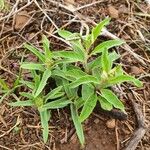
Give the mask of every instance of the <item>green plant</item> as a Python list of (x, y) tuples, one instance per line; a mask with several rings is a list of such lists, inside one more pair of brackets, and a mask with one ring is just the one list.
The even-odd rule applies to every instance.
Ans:
[[(38, 57), (39, 61), (38, 63), (32, 63), (26, 62), (21, 64), (21, 68), (30, 70), (34, 81), (27, 81), (21, 80), (20, 82), (25, 85), (30, 89), (31, 93), (25, 92), (19, 94), (29, 99), (26, 101), (19, 101), (11, 103), (12, 106), (35, 106), (39, 111), (41, 118), (41, 123), (43, 130), (43, 134), (44, 142), (46, 142), (48, 137), (48, 121), (50, 117), (49, 113), (51, 109), (55, 109), (64, 107), (70, 104), (71, 115), (78, 137), (82, 146), (84, 146), (85, 141), (84, 136), (82, 124), (90, 115), (98, 102), (101, 107), (106, 110), (111, 110), (115, 108), (125, 112), (125, 108), (123, 103), (116, 96), (111, 89), (112, 86), (126, 82), (130, 82), (139, 87), (143, 84), (138, 80), (124, 72), (121, 65), (115, 65), (114, 61), (118, 59), (119, 55), (114, 51), (109, 52), (109, 49), (120, 45), (124, 43), (124, 41), (119, 39), (113, 40), (109, 40), (96, 45), (96, 41), (102, 30), (104, 26), (105, 26), (109, 23), (110, 19), (108, 18), (101, 22), (95, 27), (94, 27), (89, 35), (82, 36), (78, 33), (72, 33), (68, 31), (64, 30), (58, 30), (58, 34), (68, 42), (70, 43), (71, 47), (69, 47), (69, 50), (55, 51), (49, 51), (49, 42), (45, 35), (43, 38), (43, 47), (44, 51), (43, 53), (34, 47), (27, 44), (24, 46)], [(56, 88), (50, 89), (46, 94), (46, 85), (51, 86), (48, 82), (49, 79), (53, 80), (56, 84)]]

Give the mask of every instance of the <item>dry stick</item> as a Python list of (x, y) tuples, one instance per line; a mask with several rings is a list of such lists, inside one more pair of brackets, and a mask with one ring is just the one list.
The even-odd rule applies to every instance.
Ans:
[(138, 126), (138, 127), (133, 134), (133, 135), (128, 144), (124, 149), (125, 150), (134, 150), (136, 149), (138, 144), (141, 140), (142, 138), (145, 134), (146, 133), (145, 120), (141, 110), (139, 107), (138, 103), (137, 105), (131, 98), (132, 102), (132, 104), (136, 115)]
[[(84, 16), (75, 10), (78, 8), (75, 8), (72, 4), (72, 7), (71, 8), (64, 5), (59, 2), (57, 2), (53, 0), (47, 0), (52, 3), (52, 4), (65, 9), (69, 11), (79, 18), (80, 20), (84, 20), (88, 22), (94, 24), (92, 25), (97, 25), (94, 21), (89, 18), (85, 16)], [(146, 65), (146, 62), (145, 64), (144, 60), (150, 62), (137, 54), (133, 52), (132, 48), (127, 44), (124, 44), (122, 47), (132, 55), (140, 62), (144, 65)], [(102, 35), (108, 37), (112, 39), (118, 39), (118, 37), (111, 33), (106, 29), (106, 28), (102, 30)], [(80, 8), (81, 10), (81, 7)]]
[(28, 3), (19, 9), (15, 11), (14, 9), (14, 7), (15, 9), (18, 4), (17, 2), (19, 2), (19, 1), (16, 2), (16, 3), (9, 14), (8, 15), (1, 18), (0, 17), (0, 21), (1, 21), (7, 18), (7, 20), (12, 16), (25, 8), (32, 4), (33, 0), (32, 1), (28, 1)]
[(49, 17), (45, 11), (45, 10), (42, 9), (36, 0), (34, 0), (34, 2), (37, 6), (43, 13), (47, 18), (53, 25), (57, 30), (59, 29), (52, 19)]

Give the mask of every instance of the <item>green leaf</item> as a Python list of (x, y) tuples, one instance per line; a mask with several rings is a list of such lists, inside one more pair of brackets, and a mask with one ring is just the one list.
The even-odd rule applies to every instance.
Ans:
[(91, 39), (92, 43), (94, 42), (101, 33), (103, 28), (107, 25), (109, 24), (110, 20), (110, 18), (107, 18), (102, 21), (97, 25), (95, 25), (97, 26), (92, 29)]
[(82, 58), (82, 56), (75, 52), (71, 51), (56, 51), (58, 52), (53, 52), (53, 55), (56, 57), (60, 57), (65, 58), (71, 60), (71, 62), (76, 62), (85, 60)]
[(9, 103), (10, 106), (15, 106), (13, 107), (20, 106), (33, 106), (34, 104), (32, 100), (28, 100), (24, 101), (20, 101)]
[(49, 117), (48, 113), (50, 113), (46, 110), (44, 111), (38, 111), (40, 112), (41, 124), (41, 125), (43, 129), (43, 137), (44, 143), (46, 143), (48, 139), (49, 129), (48, 120), (49, 122)]
[(36, 93), (35, 93), (34, 97), (37, 97), (42, 91), (46, 85), (47, 81), (51, 75), (51, 71), (52, 70), (48, 69), (44, 71), (43, 75), (38, 88), (37, 89)]
[(34, 83), (29, 81), (20, 80), (20, 84), (21, 82), (24, 86), (25, 85), (31, 89), (34, 89)]
[(109, 111), (113, 109), (113, 108), (112, 104), (107, 101), (104, 97), (100, 96), (98, 96), (98, 100), (100, 103), (102, 109), (107, 110)]
[(45, 58), (43, 54), (37, 49), (33, 46), (30, 45), (26, 43), (25, 45), (24, 43), (24, 47), (29, 50), (33, 53), (44, 63), (45, 62)]
[(90, 115), (93, 111), (96, 105), (97, 101), (97, 95), (96, 94), (92, 94), (85, 102), (81, 112), (80, 117), (79, 116), (80, 122), (81, 122), (85, 121)]
[(119, 46), (123, 44), (124, 43), (126, 43), (124, 41), (119, 39), (114, 39), (116, 40), (110, 40), (103, 42), (94, 48), (94, 49), (91, 53), (91, 55), (95, 54), (94, 55), (98, 53), (100, 53), (106, 50), (104, 49), (108, 49), (107, 50), (113, 47)]
[(107, 49), (103, 51), (101, 59), (102, 71), (106, 71), (104, 72), (109, 73), (110, 69), (111, 71), (112, 66), (112, 62), (109, 58), (108, 51)]
[(86, 75), (89, 75), (80, 69), (72, 69), (67, 71), (66, 70), (65, 75), (76, 79), (77, 79), (82, 77)]
[[(88, 63), (88, 67), (90, 70), (96, 68), (96, 67), (100, 67), (101, 69), (101, 56), (98, 57), (92, 61)], [(112, 62), (116, 60), (121, 56), (114, 51), (113, 52), (109, 53), (109, 60)]]
[(21, 68), (26, 69), (33, 70), (37, 70), (44, 71), (44, 67), (43, 64), (41, 64), (35, 63), (37, 64), (33, 63), (23, 63), (22, 65), (21, 63)]
[(132, 82), (135, 86), (140, 87), (142, 87), (143, 84), (142, 83), (140, 80), (134, 78), (134, 77), (127, 75), (120, 75), (118, 76), (109, 78), (107, 84), (106, 83), (105, 87), (111, 86), (116, 84), (120, 84), (124, 82)]
[(74, 103), (74, 106), (75, 104), (77, 111), (79, 109), (84, 105), (85, 101), (84, 99), (80, 97), (81, 98), (76, 99)]
[(66, 106), (72, 102), (65, 97), (62, 98), (58, 100), (55, 100), (51, 102), (45, 104), (39, 109), (41, 110), (54, 109), (62, 108)]
[(44, 35), (43, 34), (42, 39), (43, 46), (45, 53), (45, 57), (47, 61), (52, 59), (52, 53), (49, 48), (50, 48), (50, 43), (46, 36)]
[(0, 78), (0, 87), (5, 90), (9, 90), (9, 88), (4, 80)]
[[(57, 94), (59, 94), (62, 89), (63, 86), (60, 86), (56, 88), (51, 91), (45, 96), (45, 100), (48, 101), (46, 100), (51, 99), (58, 98), (57, 96), (56, 98)], [(62, 93), (64, 96), (64, 92), (63, 94), (62, 91), (60, 96), (62, 96)]]
[(66, 30), (58, 30), (58, 34), (65, 39), (67, 39), (73, 35), (74, 34)]
[(77, 41), (73, 41), (72, 40), (71, 45), (73, 49), (82, 59), (83, 60), (84, 60), (86, 56), (85, 55), (85, 50), (82, 44), (81, 45), (81, 40), (75, 40)]
[(71, 111), (71, 115), (76, 131), (77, 135), (82, 146), (84, 146), (85, 142), (85, 140), (82, 126), (81, 122), (80, 122), (76, 107), (74, 106), (76, 105), (72, 104), (70, 106)]
[(120, 110), (124, 111), (124, 109), (125, 109), (123, 104), (111, 90), (105, 89), (101, 89), (101, 91), (102, 97), (103, 97), (116, 108), (120, 109)]
[(23, 92), (19, 92), (20, 95), (24, 97), (27, 97), (29, 99), (33, 99), (33, 95), (31, 93)]
[(83, 84), (92, 83), (99, 84), (99, 80), (98, 79), (94, 77), (89, 75), (86, 75), (84, 76), (80, 78), (79, 78), (71, 83), (70, 83), (69, 87), (72, 88), (78, 87), (79, 85)]
[(94, 89), (93, 85), (89, 84), (83, 84), (82, 86), (81, 95), (82, 93), (82, 98), (83, 100), (87, 100), (91, 95), (92, 94), (94, 94)]

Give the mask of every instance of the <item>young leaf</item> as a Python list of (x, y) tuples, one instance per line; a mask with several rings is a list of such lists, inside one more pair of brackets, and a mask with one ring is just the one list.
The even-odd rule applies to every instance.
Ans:
[(29, 81), (20, 80), (19, 82), (22, 83), (22, 84), (27, 86), (28, 88), (33, 89), (34, 89), (34, 83)]
[(26, 69), (33, 70), (37, 70), (44, 71), (44, 67), (43, 64), (41, 64), (35, 63), (37, 64), (33, 63), (23, 63), (22, 65), (21, 63), (21, 68)]
[(85, 101), (85, 100), (80, 97), (81, 98), (76, 99), (74, 103), (74, 106), (75, 104), (77, 111), (79, 109), (84, 105)]
[(67, 71), (66, 70), (65, 75), (76, 79), (77, 79), (82, 77), (86, 75), (89, 75), (80, 69), (72, 69)]
[(49, 129), (48, 120), (49, 122), (48, 111), (46, 110), (44, 111), (39, 111), (40, 113), (41, 125), (43, 129), (43, 137), (44, 143), (46, 143), (48, 139)]
[(79, 117), (77, 111), (77, 110), (74, 104), (71, 104), (70, 107), (71, 111), (71, 115), (76, 131), (77, 135), (82, 146), (84, 146), (85, 141), (82, 125), (80, 121), (79, 122)]
[(109, 58), (108, 51), (107, 49), (103, 51), (102, 54), (101, 60), (102, 70), (106, 72), (107, 73), (109, 73), (110, 69), (111, 71), (112, 66), (112, 62)]
[(53, 109), (63, 108), (64, 107), (71, 103), (72, 102), (65, 97), (62, 98), (58, 100), (55, 100), (51, 102), (45, 104), (40, 108), (41, 112), (42, 110)]
[(123, 104), (111, 90), (105, 89), (101, 89), (102, 97), (103, 97), (116, 108), (120, 109), (120, 110), (124, 111), (124, 105)]
[(134, 77), (127, 75), (120, 75), (118, 76), (109, 78), (107, 84), (106, 83), (105, 87), (111, 86), (116, 84), (120, 84), (124, 82), (130, 82), (134, 83), (135, 86), (140, 87), (143, 85), (142, 82), (137, 79), (134, 78)]
[(52, 56), (52, 53), (49, 48), (50, 46), (50, 45), (49, 41), (45, 35), (43, 35), (42, 38), (43, 48), (44, 48), (46, 60), (51, 60)]
[(33, 99), (33, 95), (30, 93), (24, 92), (20, 92), (19, 94), (24, 97), (27, 97), (29, 99)]
[(45, 58), (43, 54), (37, 49), (33, 46), (30, 45), (26, 43), (25, 45), (24, 43), (24, 47), (29, 50), (33, 53), (44, 63), (45, 62)]
[(85, 102), (80, 115), (79, 118), (80, 122), (82, 122), (86, 120), (90, 115), (93, 111), (94, 107), (95, 108), (97, 100), (97, 95), (96, 94), (92, 94)]
[(4, 80), (0, 78), (0, 87), (5, 90), (9, 90), (9, 89), (5, 81)]
[[(61, 91), (63, 86), (60, 86), (56, 88), (51, 91), (45, 96), (45, 100), (47, 101), (49, 99), (53, 99), (57, 97), (55, 97), (59, 92), (60, 94), (60, 90)], [(64, 96), (64, 93), (63, 94)], [(62, 95), (61, 94), (61, 96), (62, 96)]]
[(20, 101), (9, 103), (10, 106), (15, 106), (13, 107), (20, 106), (33, 106), (34, 104), (32, 100), (28, 100), (24, 101)]
[(79, 78), (71, 83), (70, 83), (69, 87), (72, 88), (78, 87), (79, 85), (83, 84), (92, 83), (99, 84), (99, 80), (97, 78), (90, 75), (86, 75), (84, 76), (80, 78)]
[(101, 33), (102, 29), (107, 25), (109, 24), (110, 20), (110, 18), (107, 18), (102, 21), (97, 25), (95, 25), (97, 26), (92, 29), (91, 38), (92, 44), (94, 42)]
[(73, 35), (74, 34), (66, 30), (58, 30), (58, 34), (65, 39), (67, 39)]
[(100, 103), (102, 109), (107, 110), (109, 111), (113, 109), (113, 108), (112, 104), (107, 101), (104, 97), (100, 96), (98, 96), (98, 100)]
[(123, 44), (124, 43), (126, 43), (124, 41), (119, 39), (114, 39), (116, 40), (110, 40), (103, 42), (94, 48), (94, 49), (91, 53), (91, 55), (96, 55), (94, 54), (100, 53), (106, 50), (104, 49), (108, 49), (107, 50), (113, 47), (119, 46)]
[(51, 71), (52, 70), (48, 69), (44, 71), (42, 78), (39, 84), (39, 87), (38, 87), (36, 92), (34, 96), (35, 97), (37, 97), (42, 91), (46, 85), (47, 81), (51, 75)]
[(76, 62), (85, 60), (82, 58), (82, 56), (75, 52), (71, 51), (56, 51), (58, 52), (53, 52), (53, 55), (56, 57), (60, 57), (65, 58), (71, 60), (71, 62)]
[(94, 89), (93, 85), (89, 84), (83, 84), (82, 86), (81, 95), (82, 93), (82, 98), (83, 100), (87, 100), (91, 95), (92, 94), (94, 94)]

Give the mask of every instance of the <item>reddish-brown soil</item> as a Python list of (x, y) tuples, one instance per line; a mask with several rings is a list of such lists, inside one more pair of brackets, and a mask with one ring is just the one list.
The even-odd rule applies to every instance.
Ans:
[[(150, 45), (150, 23), (149, 16), (145, 16), (150, 12), (147, 3), (134, 0), (107, 0), (79, 10), (79, 13), (92, 20), (98, 22), (103, 19), (108, 15), (112, 17), (112, 20), (108, 28), (110, 32), (125, 40), (130, 45), (134, 52), (143, 57), (146, 64), (142, 64), (125, 50), (121, 48), (116, 50), (121, 56), (119, 61), (127, 72), (138, 77), (143, 81), (144, 85), (143, 87), (139, 89), (126, 84), (121, 87), (122, 92), (118, 93), (120, 98), (124, 101), (128, 115), (128, 119), (125, 121), (116, 120), (116, 123), (113, 129), (107, 127), (106, 122), (112, 118), (96, 109), (90, 118), (84, 123), (84, 128), (86, 140), (85, 150), (122, 150), (128, 143), (137, 126), (136, 116), (132, 106), (131, 99), (139, 104), (146, 121), (145, 122), (146, 128), (150, 127), (150, 59), (149, 55)], [(10, 102), (13, 97), (6, 97), (2, 103), (0, 103), (0, 150), (80, 150), (80, 145), (78, 140), (70, 117), (69, 110), (54, 111), (53, 116), (49, 124), (50, 128), (49, 139), (46, 145), (42, 141), (40, 121), (38, 112), (33, 108), (28, 107), (26, 108), (12, 108), (8, 106), (8, 102)], [(24, 53), (24, 49), (22, 48), (22, 44), (27, 41), (37, 46), (40, 46), (41, 34), (46, 34), (51, 42), (52, 48), (57, 49), (66, 47), (66, 45), (58, 39), (52, 36), (51, 34), (55, 28), (48, 19), (44, 18), (43, 12), (33, 3), (24, 8), (26, 2), (23, 1), (19, 3), (17, 8), (23, 8), (20, 13), (15, 13), (1, 20), (0, 21), (0, 76), (6, 80), (10, 87), (16, 78), (15, 74), (18, 74), (19, 64), (21, 58)], [(70, 22), (74, 14), (59, 7), (45, 0), (43, 0), (44, 3), (37, 1), (42, 9), (46, 9), (48, 14), (58, 27), (65, 25), (68, 30), (79, 32), (81, 27), (80, 21), (73, 23)], [(138, 145), (137, 150), (150, 150), (150, 131), (148, 130)], [(82, 6), (96, 1), (90, 0), (66, 0), (63, 4), (71, 8), (67, 3), (72, 2), (75, 7)], [(8, 1), (9, 8), (0, 12), (0, 19), (9, 14), (10, 10), (14, 5), (16, 1)], [(35, 58), (30, 54), (26, 54), (25, 58), (35, 61)], [(90, 26), (92, 25), (87, 19), (86, 23)], [(68, 26), (65, 24), (69, 22), (71, 23)], [(137, 14), (142, 13), (143, 15)]]

